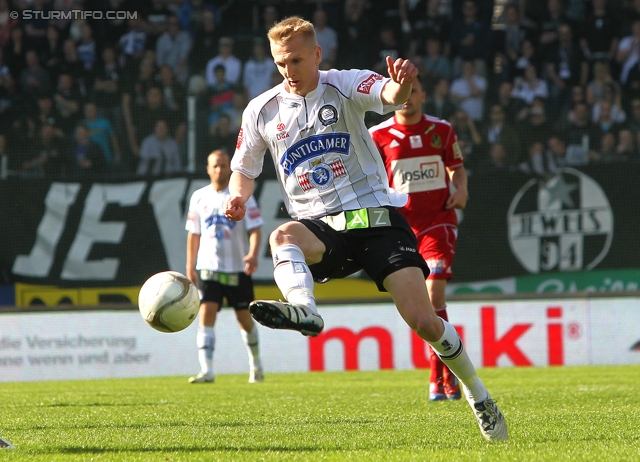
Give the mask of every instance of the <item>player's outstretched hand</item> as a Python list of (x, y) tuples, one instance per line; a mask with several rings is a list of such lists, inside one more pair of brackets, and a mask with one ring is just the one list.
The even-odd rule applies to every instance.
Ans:
[(242, 198), (240, 197), (231, 197), (225, 205), (225, 216), (232, 221), (239, 221), (243, 219), (245, 215), (246, 211), (246, 207)]
[(391, 57), (387, 55), (386, 61), (390, 78), (395, 82), (401, 85), (411, 84), (418, 74), (418, 68), (410, 61), (398, 57), (394, 62)]

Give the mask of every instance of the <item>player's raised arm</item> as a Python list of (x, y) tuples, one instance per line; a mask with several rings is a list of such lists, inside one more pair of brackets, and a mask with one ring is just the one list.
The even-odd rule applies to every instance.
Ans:
[(242, 219), (246, 212), (246, 203), (252, 195), (254, 188), (254, 180), (247, 177), (241, 173), (237, 172), (233, 172), (230, 179), (229, 188), (230, 197), (225, 206), (225, 214), (231, 221), (238, 221)]
[(399, 58), (394, 61), (388, 55), (386, 60), (391, 81), (387, 82), (384, 87), (381, 94), (381, 98), (386, 105), (398, 105), (406, 102), (411, 92), (412, 84), (418, 74), (418, 69), (411, 61)]

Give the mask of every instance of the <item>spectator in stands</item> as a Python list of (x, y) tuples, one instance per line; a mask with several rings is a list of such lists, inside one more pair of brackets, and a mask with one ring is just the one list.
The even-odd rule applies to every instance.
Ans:
[(118, 42), (121, 60), (121, 66), (124, 68), (128, 78), (134, 78), (137, 74), (146, 48), (148, 44), (147, 37), (147, 33), (144, 28), (142, 20), (137, 17), (128, 19), (128, 30), (125, 34), (121, 36)]
[(593, 78), (587, 83), (586, 90), (586, 101), (591, 107), (598, 101), (604, 99), (605, 89), (606, 85), (611, 83), (619, 87), (618, 83), (614, 80), (612, 76), (609, 62), (604, 60), (600, 60), (593, 63)]
[(482, 138), (472, 118), (463, 110), (459, 110), (451, 117), (450, 122), (456, 133), (461, 151), (465, 160), (465, 167), (468, 172), (474, 170), (480, 162), (480, 152), (483, 143)]
[(618, 142), (616, 149), (617, 156), (609, 159), (605, 159), (605, 161), (616, 162), (623, 161), (627, 162), (631, 161), (637, 163), (640, 159), (638, 151), (638, 133), (634, 134), (629, 129), (622, 129), (618, 135)]
[(440, 78), (444, 78), (451, 82), (452, 75), (451, 62), (448, 57), (444, 56), (441, 51), (442, 49), (442, 43), (436, 38), (428, 38), (426, 41), (426, 55), (419, 61), (419, 71), (424, 80), (426, 89), (430, 90)]
[(414, 56), (427, 53), (427, 51), (424, 47), (428, 39), (436, 39), (442, 46), (442, 55), (448, 58), (451, 56), (450, 40), (451, 32), (451, 20), (450, 15), (441, 10), (441, 4), (440, 0), (428, 0), (419, 2), (401, 1), (398, 6), (402, 29), (406, 41), (408, 41), (408, 56)]
[(0, 0), (0, 48), (4, 48), (8, 46), (11, 35), (11, 30), (20, 23), (18, 18), (12, 18), (10, 14), (11, 10), (9, 0)]
[(106, 164), (110, 167), (120, 164), (121, 159), (119, 141), (115, 133), (109, 120), (103, 117), (99, 117), (98, 114), (96, 103), (92, 101), (88, 101), (84, 103), (84, 119), (81, 124), (86, 125), (89, 130), (91, 140), (98, 144), (102, 149)]
[(512, 170), (512, 166), (507, 163), (507, 151), (504, 145), (500, 143), (496, 143), (490, 146), (488, 158), (485, 159), (480, 162), (475, 172), (478, 174), (505, 173)]
[(133, 5), (125, 0), (106, 0), (103, 7), (104, 15), (104, 19), (95, 22), (100, 26), (100, 32), (99, 36), (104, 45), (116, 48), (118, 47), (120, 38), (128, 32), (128, 21), (122, 12), (128, 12)]
[(122, 112), (122, 97), (125, 78), (124, 71), (118, 64), (115, 49), (110, 46), (106, 46), (102, 52), (102, 58), (94, 73), (93, 86), (91, 94), (97, 105), (99, 114), (100, 115), (110, 120), (119, 139), (124, 141), (125, 137), (124, 126), (124, 120)]
[(507, 119), (511, 121), (515, 124), (519, 121), (518, 117), (518, 113), (524, 105), (523, 101), (513, 97), (513, 90), (514, 86), (512, 82), (508, 81), (499, 82), (497, 93), (494, 98), (488, 99), (488, 102), (491, 106), (495, 104), (500, 105), (505, 112)]
[(208, 60), (217, 53), (218, 45), (221, 35), (216, 24), (214, 13), (207, 10), (203, 12), (203, 21), (201, 29), (196, 29), (194, 36), (192, 49), (189, 55), (189, 70), (192, 75), (202, 73), (205, 71)]
[(233, 102), (233, 96), (234, 86), (226, 78), (226, 72), (225, 68), (222, 64), (218, 64), (214, 70), (215, 82), (209, 89), (208, 95), (208, 99), (210, 107), (209, 124), (211, 126), (215, 124), (222, 113), (232, 108)]
[(59, 115), (59, 126), (66, 138), (71, 136), (80, 117), (80, 112), (82, 105), (82, 96), (78, 88), (74, 83), (71, 74), (64, 73), (59, 75), (56, 89), (53, 96), (54, 105), (56, 110)]
[(247, 104), (245, 93), (241, 88), (235, 88), (233, 91), (232, 106), (223, 112), (228, 115), (230, 119), (230, 132), (238, 132), (241, 126), (242, 120), (242, 116)]
[(24, 27), (27, 46), (31, 49), (35, 50), (39, 55), (47, 46), (46, 35), (50, 13), (50, 8), (47, 0), (33, 0), (29, 7), (29, 9), (33, 11), (29, 18), (23, 18), (21, 21)]
[(486, 147), (485, 151), (490, 152), (492, 146), (496, 144), (502, 145), (505, 151), (504, 161), (510, 166), (515, 166), (519, 160), (521, 143), (520, 138), (516, 130), (506, 116), (504, 108), (498, 104), (494, 104), (489, 111), (489, 119), (484, 125), (481, 130), (481, 136)]
[(401, 41), (397, 37), (395, 29), (391, 24), (383, 23), (378, 30), (377, 35), (372, 44), (372, 50), (373, 62), (372, 69), (379, 73), (383, 73), (387, 70), (386, 56), (390, 56), (395, 61), (399, 56), (404, 56), (404, 52)]
[(204, 0), (186, 0), (180, 6), (178, 12), (181, 28), (189, 34), (193, 38), (204, 29), (205, 16), (208, 12), (215, 16), (216, 7), (211, 2)]
[(175, 116), (177, 118), (181, 117), (186, 108), (186, 95), (183, 87), (180, 83), (176, 81), (175, 76), (170, 66), (165, 65), (160, 68), (158, 85), (161, 89), (165, 106), (170, 109)]
[(360, 0), (346, 0), (344, 4), (344, 14), (341, 25), (338, 30), (339, 34), (338, 40), (340, 45), (338, 51), (338, 65), (343, 68), (354, 68), (365, 69), (371, 66), (371, 47), (373, 24), (367, 11), (365, 11), (364, 2)]
[(82, 61), (79, 59), (75, 42), (71, 39), (68, 39), (63, 42), (62, 50), (63, 48), (63, 57), (58, 67), (54, 70), (52, 70), (53, 77), (57, 80), (57, 76), (63, 73), (67, 73), (71, 75), (76, 83), (79, 87), (82, 93), (86, 93), (85, 79), (86, 75)]
[(588, 15), (584, 23), (581, 27), (582, 31), (581, 46), (592, 61), (612, 61), (616, 58), (616, 53), (619, 41), (618, 35), (619, 31), (619, 21), (614, 15), (611, 8), (607, 8), (607, 0), (591, 0), (592, 11)]
[[(77, 44), (78, 59), (83, 63), (83, 68), (85, 72), (91, 72), (95, 67), (98, 60), (99, 53), (98, 46), (95, 40), (92, 27), (88, 23), (84, 23), (81, 28), (81, 37)], [(85, 80), (85, 84), (89, 84), (90, 83)]]
[(448, 79), (441, 77), (437, 81), (432, 91), (427, 91), (427, 96), (424, 107), (424, 111), (426, 114), (446, 120), (450, 120), (453, 114), (457, 111), (457, 107), (450, 95), (450, 85)]
[(536, 142), (541, 142), (544, 147), (548, 138), (554, 131), (552, 126), (547, 117), (547, 113), (545, 101), (540, 98), (535, 98), (531, 107), (527, 109), (527, 119), (519, 125), (524, 150), (528, 153), (532, 145)]
[(594, 130), (595, 138), (594, 142), (595, 146), (600, 146), (603, 136), (608, 133), (613, 133), (616, 137), (623, 123), (616, 121), (613, 112), (613, 107), (609, 101), (602, 101), (600, 104), (600, 108), (598, 118), (594, 123)]
[(37, 137), (44, 125), (48, 125), (52, 127), (54, 136), (60, 139), (64, 137), (64, 132), (62, 131), (60, 123), (61, 119), (59, 114), (55, 108), (50, 94), (42, 94), (37, 96), (37, 112), (34, 117), (30, 117), (34, 125), (34, 135)]
[(610, 116), (613, 118), (614, 122), (623, 123), (626, 119), (626, 114), (622, 106), (620, 87), (615, 82), (606, 83), (604, 90), (604, 94), (601, 100), (595, 102), (592, 108), (592, 121), (595, 122), (599, 120), (603, 104), (608, 102), (611, 112)]
[(521, 48), (517, 59), (514, 65), (514, 77), (523, 76), (527, 67), (534, 65), (537, 69), (541, 69), (542, 62), (538, 54), (537, 50), (532, 41), (527, 39), (522, 42)]
[(469, 115), (474, 122), (481, 122), (484, 112), (484, 99), (487, 87), (487, 80), (476, 72), (476, 61), (471, 59), (467, 59), (462, 62), (462, 72), (461, 76), (453, 81), (450, 89), (452, 98), (459, 106), (463, 110)]
[[(179, 116), (165, 105), (162, 92), (160, 86), (153, 86), (147, 90), (146, 106), (139, 108), (134, 114), (134, 124), (133, 141), (141, 140), (154, 133), (156, 124), (159, 120), (163, 120), (167, 123), (169, 130), (169, 134), (180, 147), (187, 129), (184, 121), (184, 117)], [(133, 150), (134, 153), (139, 152), (137, 144)]]
[(206, 77), (208, 85), (212, 87), (217, 84), (215, 70), (218, 65), (222, 65), (225, 70), (225, 77), (228, 82), (234, 85), (238, 83), (242, 72), (242, 63), (233, 53), (234, 40), (229, 37), (221, 37), (218, 45), (219, 54), (208, 61), (206, 71)]
[(623, 37), (619, 42), (616, 54), (616, 61), (621, 66), (620, 81), (623, 85), (626, 84), (629, 72), (640, 60), (640, 17), (632, 22), (632, 31), (631, 35)]
[[(557, 45), (550, 53), (547, 68), (547, 74), (549, 79), (550, 103), (552, 109), (554, 113), (560, 113), (568, 109), (571, 93), (571, 88), (576, 85), (586, 86), (588, 77), (588, 62), (582, 50), (574, 40), (572, 27), (568, 24), (562, 24), (558, 29), (558, 33), (559, 39)], [(551, 3), (559, 0), (550, 0)]]
[(520, 56), (522, 46), (527, 36), (525, 27), (521, 22), (520, 13), (517, 4), (513, 3), (507, 3), (504, 7), (502, 17), (504, 20), (504, 27), (493, 32), (494, 67), (497, 63), (502, 70), (501, 74), (503, 79), (511, 80), (518, 74), (516, 64)]
[(536, 175), (546, 178), (550, 175), (553, 166), (549, 165), (550, 157), (544, 147), (544, 143), (537, 139), (527, 146), (527, 151), (528, 155), (527, 159), (521, 162), (518, 166), (519, 170), (527, 174)]
[(271, 88), (271, 74), (277, 69), (271, 57), (267, 56), (264, 39), (260, 37), (255, 37), (252, 42), (252, 55), (244, 65), (243, 82), (244, 88), (250, 100), (267, 90)]
[(631, 132), (636, 134), (640, 137), (640, 98), (635, 98), (631, 100), (630, 105), (631, 110), (630, 111), (629, 117), (627, 117), (624, 128), (631, 130)]
[(536, 67), (532, 64), (530, 64), (525, 71), (523, 77), (516, 77), (512, 94), (513, 97), (521, 100), (528, 106), (532, 105), (533, 101), (536, 97), (542, 98), (546, 100), (549, 96), (549, 93), (547, 83), (543, 79), (539, 78)]
[[(315, 10), (313, 17), (313, 22), (316, 33), (318, 44), (322, 49), (322, 61), (320, 65), (320, 69), (329, 69), (335, 67), (337, 57), (338, 45), (338, 35), (335, 29), (329, 26), (327, 22), (327, 14), (325, 10), (321, 8)], [(252, 99), (253, 95), (248, 97)]]
[(35, 50), (29, 50), (26, 54), (26, 66), (22, 71), (20, 75), (21, 90), (28, 94), (33, 95), (51, 92), (50, 74), (40, 65), (38, 54)]
[(591, 121), (589, 109), (586, 103), (578, 103), (574, 109), (574, 114), (575, 120), (571, 121), (564, 127), (562, 131), (566, 140), (568, 153), (567, 156), (567, 163), (573, 165), (582, 165), (588, 163), (590, 152), (599, 148), (595, 141), (598, 139), (597, 133)]
[(147, 46), (152, 49), (155, 49), (156, 43), (159, 37), (167, 30), (169, 18), (174, 14), (167, 7), (167, 0), (151, 0), (151, 6), (142, 10), (143, 23), (147, 36)]
[(70, 175), (72, 179), (79, 179), (96, 180), (104, 178), (105, 170), (107, 166), (102, 150), (99, 145), (90, 139), (89, 129), (84, 124), (78, 124), (75, 128), (75, 134), (71, 153), (73, 157), (70, 168)]
[(180, 29), (180, 22), (178, 17), (174, 15), (169, 18), (167, 30), (160, 36), (156, 44), (156, 64), (159, 68), (165, 65), (170, 67), (178, 81), (182, 84), (186, 83), (188, 76), (188, 58), (192, 45), (192, 40), (190, 35), (186, 32)]
[(55, 26), (49, 25), (46, 36), (47, 44), (40, 56), (41, 62), (46, 69), (50, 71), (56, 69), (60, 64), (63, 56), (62, 49), (62, 42), (60, 39), (60, 32)]
[(277, 7), (272, 4), (267, 4), (262, 11), (261, 18), (261, 22), (259, 26), (254, 30), (254, 36), (263, 37), (267, 36), (267, 33), (272, 26), (280, 19), (280, 13), (277, 8)]
[(154, 132), (143, 140), (140, 150), (140, 159), (136, 173), (139, 175), (146, 175), (148, 174), (156, 176), (175, 173), (182, 171), (180, 156), (177, 143), (170, 137), (168, 126), (166, 121), (161, 119), (155, 122)]
[(489, 56), (490, 48), (487, 44), (489, 43), (489, 32), (488, 25), (483, 23), (478, 16), (478, 7), (475, 0), (464, 0), (461, 5), (461, 16), (455, 15), (454, 18), (451, 37), (452, 51), (454, 71), (454, 75), (458, 75), (458, 70), (464, 65), (463, 62), (471, 61), (475, 63), (475, 67), (478, 75), (483, 77), (487, 75), (486, 68), (486, 64)]
[(11, 30), (9, 42), (5, 48), (5, 60), (13, 75), (17, 79), (18, 79), (22, 71), (26, 66), (26, 51), (27, 49), (25, 41), (23, 28), (19, 24), (14, 27)]
[(569, 21), (565, 13), (565, 8), (562, 0), (548, 0), (545, 2), (539, 2), (543, 4), (546, 3), (546, 7), (540, 25), (538, 40), (541, 56), (545, 57), (549, 57), (557, 47), (560, 39), (560, 27), (564, 24), (568, 24)]
[(210, 125), (210, 140), (209, 144), (218, 148), (223, 149), (227, 152), (234, 152), (238, 135), (238, 131), (232, 131), (231, 120), (228, 114), (222, 113), (215, 124)]
[(11, 73), (9, 73), (0, 80), (0, 126), (3, 127), (11, 126), (18, 117), (20, 115), (26, 118), (24, 108), (26, 105), (24, 94), (19, 91), (15, 79)]
[(23, 165), (23, 170), (31, 173), (35, 177), (42, 178), (61, 179), (65, 177), (66, 172), (68, 168), (68, 160), (65, 147), (61, 139), (56, 136), (55, 131), (55, 127), (50, 124), (46, 123), (40, 127), (35, 145), (31, 146), (31, 160)]

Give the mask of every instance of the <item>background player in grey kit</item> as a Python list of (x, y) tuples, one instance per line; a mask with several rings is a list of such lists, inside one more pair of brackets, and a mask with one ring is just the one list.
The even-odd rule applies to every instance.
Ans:
[(190, 378), (189, 383), (210, 383), (214, 381), (213, 366), (213, 356), (215, 344), (214, 324), (224, 297), (234, 309), (250, 359), (250, 383), (262, 382), (264, 378), (259, 352), (258, 331), (248, 310), (249, 303), (254, 299), (253, 284), (250, 275), (256, 271), (261, 234), (260, 227), (264, 223), (253, 196), (247, 202), (248, 212), (242, 221), (232, 222), (224, 215), (224, 205), (229, 197), (230, 157), (224, 150), (217, 150), (208, 155), (207, 171), (212, 183), (194, 192), (191, 198), (186, 226), (188, 231), (186, 268), (188, 277), (200, 288), (201, 300), (197, 338), (198, 354), (201, 370), (199, 374)]
[[(509, 438), (505, 419), (479, 378), (455, 328), (434, 314), (424, 280), (430, 271), (418, 252), (416, 237), (407, 222), (396, 208), (406, 203), (408, 197), (390, 188), (382, 160), (364, 124), (365, 111), (387, 112), (408, 100), (418, 70), (409, 60), (386, 58), (390, 79), (368, 70), (319, 71), (322, 55), (312, 24), (298, 17), (290, 17), (274, 25), (268, 34), (274, 61), (284, 79), (282, 83), (252, 100), (245, 111), (233, 161), (226, 214), (232, 221), (240, 220), (248, 213), (247, 202), (253, 192), (254, 180), (261, 172), (266, 149), (271, 153), (289, 213), (294, 220), (281, 225), (270, 235), (275, 280), (286, 301), (265, 300), (255, 301), (249, 306), (253, 318), (270, 328), (296, 330), (304, 335), (317, 336), (325, 326), (317, 311), (313, 290), (314, 279), (339, 278), (364, 269), (381, 291), (389, 291), (401, 316), (416, 333), (430, 344), (459, 379), (484, 437), (490, 440), (503, 440)], [(349, 139), (346, 151), (329, 147), (324, 140)]]

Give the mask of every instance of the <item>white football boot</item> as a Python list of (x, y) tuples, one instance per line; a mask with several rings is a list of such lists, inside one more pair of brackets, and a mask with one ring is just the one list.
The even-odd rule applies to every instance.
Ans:
[(203, 372), (199, 372), (196, 376), (193, 376), (188, 379), (188, 382), (193, 384), (204, 383), (212, 383), (216, 380), (215, 379), (213, 374), (207, 374)]
[(257, 300), (250, 303), (249, 308), (251, 314), (256, 321), (267, 327), (275, 329), (280, 329), (295, 330), (306, 336), (315, 337), (324, 329), (324, 323), (322, 317), (303, 306), (295, 305), (285, 301), (267, 300)]
[(491, 441), (508, 440), (508, 431), (506, 422), (504, 416), (498, 408), (495, 402), (489, 395), (487, 399), (479, 403), (475, 403), (467, 387), (463, 385), (464, 394), (476, 417), (479, 427), (484, 438)]
[(251, 369), (249, 379), (249, 383), (259, 383), (264, 382), (264, 374), (262, 369), (256, 367)]

